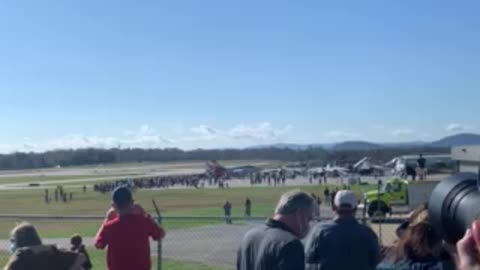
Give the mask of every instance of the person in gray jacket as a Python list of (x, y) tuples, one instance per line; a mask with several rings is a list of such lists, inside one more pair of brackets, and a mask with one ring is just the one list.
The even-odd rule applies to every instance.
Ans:
[(237, 258), (237, 270), (305, 270), (305, 263), (304, 246), (300, 240), (307, 235), (310, 227), (309, 224), (312, 218), (315, 207), (315, 203), (312, 197), (305, 192), (297, 191), (291, 191), (282, 195), (280, 200), (277, 205), (274, 216), (263, 225), (255, 228), (246, 233), (239, 248)]
[(380, 261), (380, 251), (378, 239), (375, 233), (368, 227), (361, 224), (356, 220), (355, 215), (357, 207), (357, 200), (355, 195), (352, 191), (346, 190), (342, 190), (336, 193), (332, 207), (336, 214), (336, 218), (330, 222), (317, 224), (312, 230), (307, 239), (305, 252), (306, 260), (306, 269), (311, 270), (374, 270)]

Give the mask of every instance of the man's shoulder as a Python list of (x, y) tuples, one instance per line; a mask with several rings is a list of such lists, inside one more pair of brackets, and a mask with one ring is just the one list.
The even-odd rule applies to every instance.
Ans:
[(312, 227), (312, 231), (321, 231), (330, 230), (339, 225), (335, 223), (334, 220), (329, 220), (327, 221), (323, 221), (316, 224)]
[(267, 233), (268, 227), (264, 224), (262, 224), (254, 227), (248, 230), (246, 234), (245, 233), (245, 238), (253, 238), (257, 236), (265, 235), (266, 231)]
[(330, 231), (348, 227), (351, 230), (355, 230), (362, 231), (362, 232), (374, 234), (373, 230), (369, 227), (365, 225), (362, 224), (356, 220), (349, 221), (347, 222), (343, 222), (337, 219), (338, 220), (333, 220), (325, 221), (317, 223), (312, 229), (314, 231)]
[(376, 235), (374, 231), (368, 226), (364, 224), (363, 224), (357, 220), (354, 220), (354, 221), (346, 223), (341, 224), (340, 226), (344, 226), (348, 227), (353, 230), (356, 230), (362, 233), (373, 235)]
[(359, 228), (366, 234), (372, 236), (376, 238), (377, 236), (377, 235), (373, 230), (372, 228), (366, 225), (359, 223)]
[(276, 227), (267, 226), (266, 224), (262, 224), (251, 229), (245, 234), (245, 241), (257, 241), (261, 239), (270, 239), (270, 241), (277, 241), (285, 243), (291, 243), (289, 242), (299, 241), (297, 237), (296, 237), (291, 233), (280, 228)]

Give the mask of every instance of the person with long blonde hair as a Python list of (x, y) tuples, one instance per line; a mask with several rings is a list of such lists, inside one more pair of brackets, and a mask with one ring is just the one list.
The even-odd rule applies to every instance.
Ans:
[(381, 264), (377, 266), (377, 270), (452, 270), (456, 269), (453, 257), (447, 252), (442, 239), (435, 231), (430, 221), (427, 205), (422, 205), (414, 211), (402, 232), (398, 234), (400, 238), (390, 250)]

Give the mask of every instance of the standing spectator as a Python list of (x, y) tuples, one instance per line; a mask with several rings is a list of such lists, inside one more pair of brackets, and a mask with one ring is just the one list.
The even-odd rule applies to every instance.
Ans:
[(127, 187), (119, 186), (113, 192), (113, 204), (114, 208), (109, 210), (105, 221), (97, 234), (95, 242), (95, 248), (102, 249), (108, 247), (107, 256), (107, 264), (109, 270), (149, 270), (151, 267), (149, 238), (159, 241), (165, 236), (164, 231), (158, 226), (150, 216), (144, 213), (138, 213), (138, 207), (135, 207), (131, 192)]
[(46, 204), (47, 203), (48, 205), (49, 201), (49, 191), (50, 190), (46, 189), (45, 190), (44, 199)]
[(314, 219), (319, 219), (320, 217), (320, 210), (322, 201), (320, 197), (318, 195), (318, 197), (313, 193), (311, 193), (311, 197), (313, 198), (315, 204), (313, 216), (316, 218)]
[(291, 191), (282, 195), (277, 205), (274, 216), (266, 222), (266, 224), (253, 229), (246, 233), (242, 241), (238, 252), (237, 261), (237, 270), (305, 270), (305, 260), (303, 245), (300, 239), (306, 236), (309, 230), (309, 224), (312, 218), (314, 207), (315, 207), (313, 199), (306, 193), (299, 191)]
[(58, 195), (58, 189), (55, 189), (54, 193), (55, 201), (58, 202), (58, 197), (59, 193)]
[(333, 208), (335, 199), (337, 191), (336, 188), (334, 191), (333, 189), (331, 193), (330, 191), (330, 197), (331, 195), (330, 200), (330, 204)]
[(406, 171), (407, 179), (409, 174), (412, 178), (412, 181), (415, 181), (416, 179), (416, 175), (417, 175), (416, 171), (412, 166), (412, 165), (407, 164), (406, 167)]
[(423, 156), (423, 154), (420, 154), (418, 159), (417, 162), (417, 171), (416, 173), (421, 181), (426, 180), (426, 160)]
[(317, 204), (319, 207), (319, 209), (322, 203), (322, 201), (319, 195), (318, 197), (317, 195), (316, 200)]
[(60, 198), (63, 198), (64, 192), (63, 187), (61, 186), (56, 187), (58, 188), (59, 192)]
[(324, 199), (326, 204), (329, 204), (330, 200), (330, 191), (328, 187), (327, 186), (324, 190)]
[(93, 266), (90, 260), (90, 258), (87, 252), (85, 247), (82, 242), (82, 237), (79, 235), (75, 235), (73, 236), (72, 236), (70, 241), (71, 245), (71, 251), (74, 252), (81, 254), (85, 257), (85, 261), (83, 265), (82, 266), (84, 270), (88, 270), (92, 269), (92, 265)]
[(85, 184), (83, 187), (83, 193), (86, 193), (87, 190), (87, 186)]
[(224, 211), (225, 221), (226, 224), (232, 224), (231, 213), (232, 206), (230, 202), (227, 200), (224, 205), (223, 207)]
[(39, 270), (81, 270), (85, 259), (83, 255), (60, 249), (52, 245), (43, 245), (37, 231), (34, 226), (28, 223), (21, 223), (12, 230), (10, 244), (10, 249), (12, 255), (3, 270), (30, 270), (34, 269)]
[(378, 239), (374, 232), (368, 227), (361, 224), (356, 220), (355, 215), (357, 208), (357, 199), (352, 191), (342, 190), (336, 193), (333, 208), (337, 216), (333, 221), (316, 225), (313, 229), (306, 243), (306, 257), (307, 269), (324, 270), (370, 270), (375, 269), (380, 260), (380, 252)]
[(391, 248), (386, 258), (377, 268), (377, 270), (393, 270), (397, 269), (406, 270), (428, 269), (455, 270), (455, 265), (452, 257), (443, 246), (442, 239), (434, 230), (429, 220), (428, 210), (426, 206), (421, 206), (415, 210), (410, 221), (400, 233), (400, 239), (393, 248)]
[(251, 208), (252, 204), (250, 198), (249, 200), (248, 196), (245, 202), (245, 216), (247, 217), (251, 217)]

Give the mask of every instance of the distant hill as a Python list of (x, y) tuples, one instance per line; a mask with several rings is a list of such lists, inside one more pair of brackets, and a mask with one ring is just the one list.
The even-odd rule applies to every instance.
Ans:
[(276, 148), (281, 149), (300, 150), (305, 150), (309, 148), (321, 148), (328, 149), (332, 148), (335, 144), (302, 144), (282, 143), (276, 143), (278, 144), (263, 145), (259, 145), (246, 148), (247, 149), (257, 149)]
[(449, 136), (440, 140), (432, 142), (430, 146), (439, 147), (448, 147), (466, 145), (475, 145), (480, 144), (480, 135), (476, 134), (466, 133), (462, 133), (464, 134), (460, 134)]
[(397, 148), (406, 149), (420, 147), (446, 148), (454, 146), (465, 145), (480, 145), (480, 134), (474, 134), (464, 133), (446, 137), (437, 141), (431, 142), (418, 141), (391, 143), (377, 143), (362, 141), (347, 141), (334, 144), (291, 144), (283, 143), (250, 147), (249, 149), (277, 148), (282, 149), (301, 150), (305, 150), (309, 148), (323, 148), (326, 150), (332, 150), (339, 151), (352, 150), (365, 151), (382, 149), (387, 148)]
[(374, 150), (384, 148), (382, 145), (368, 142), (360, 141), (349, 141), (340, 143), (334, 145), (332, 150), (340, 151), (347, 150), (358, 150), (363, 151)]
[(258, 145), (246, 148), (247, 149), (263, 149), (272, 148), (283, 149), (300, 150), (304, 150), (310, 147), (309, 146), (309, 145), (298, 144), (282, 143), (276, 143), (278, 144), (264, 145)]
[(414, 141), (410, 142), (406, 142), (388, 143), (383, 143), (381, 144), (385, 147), (394, 148), (411, 148), (429, 146), (430, 144), (430, 142), (418, 141)]

